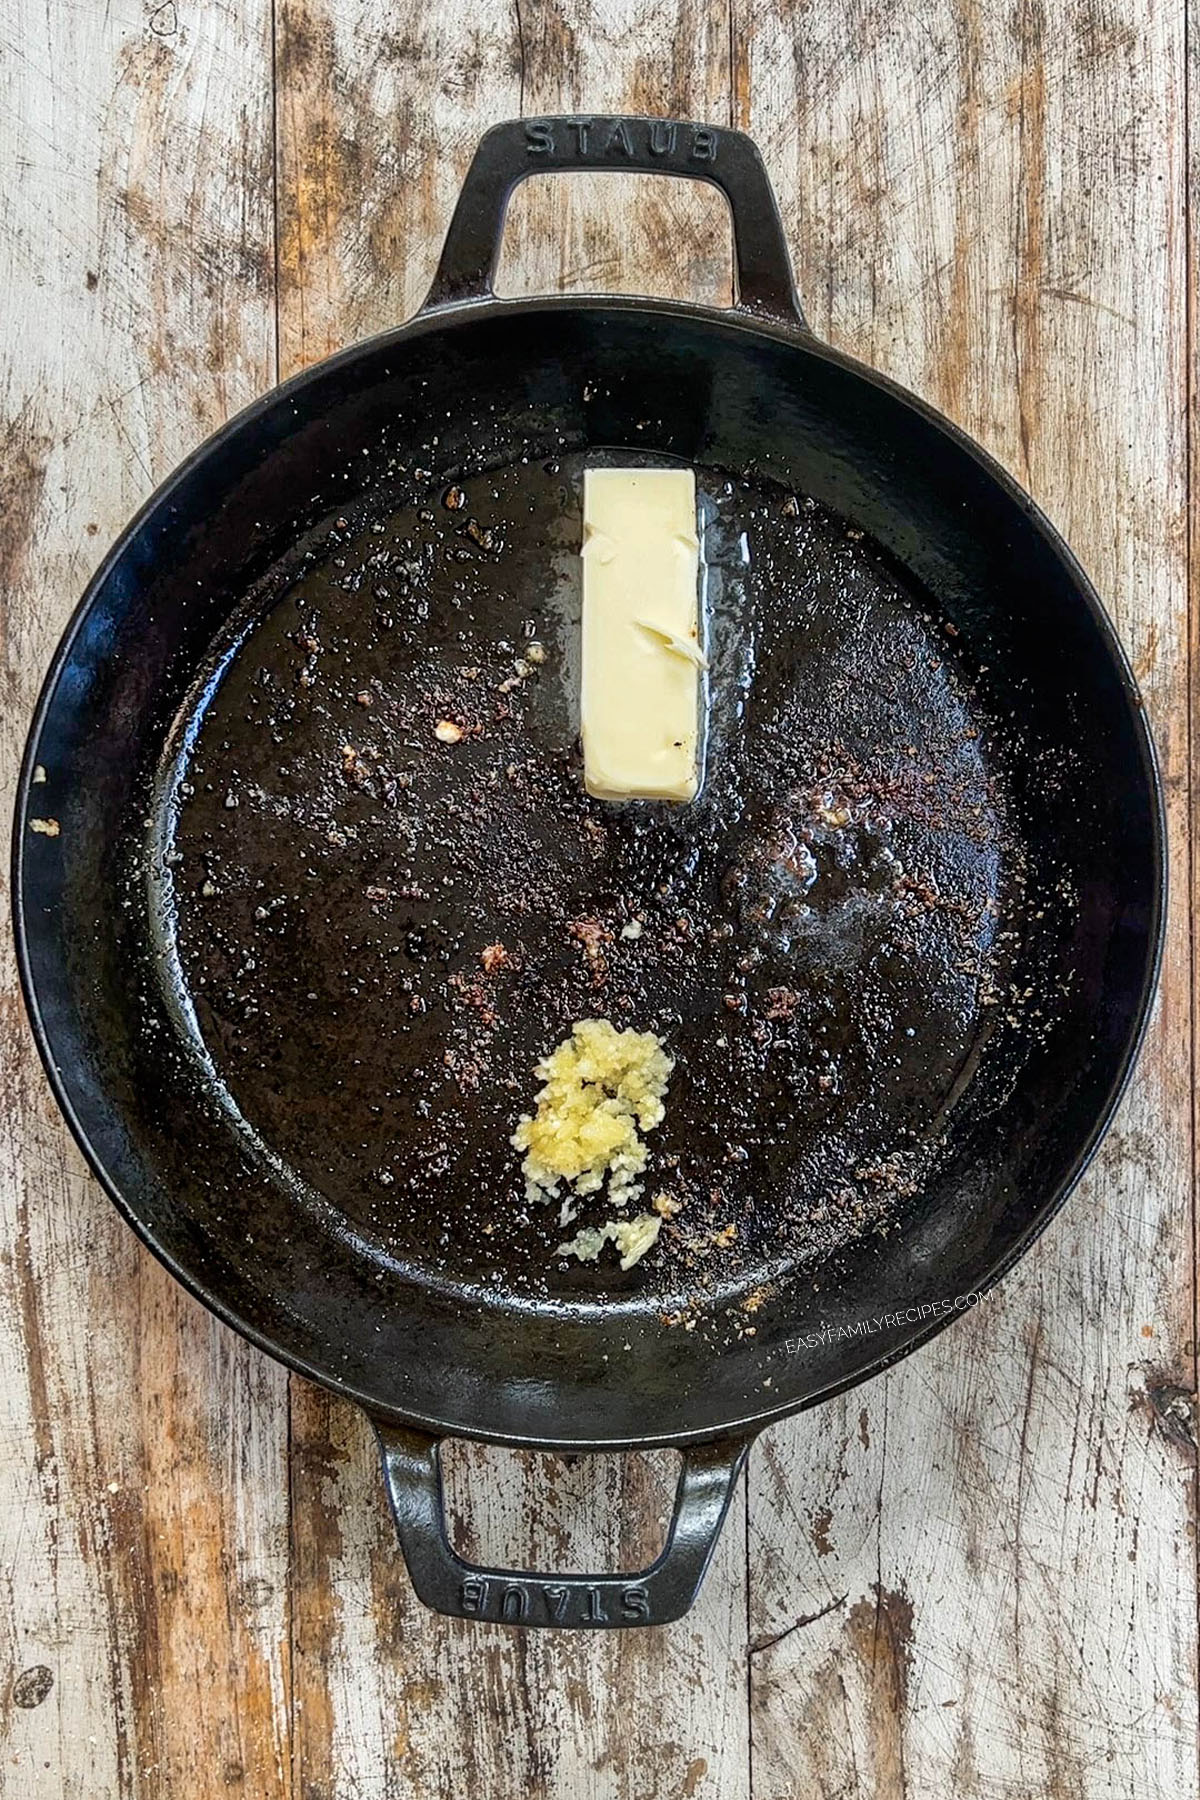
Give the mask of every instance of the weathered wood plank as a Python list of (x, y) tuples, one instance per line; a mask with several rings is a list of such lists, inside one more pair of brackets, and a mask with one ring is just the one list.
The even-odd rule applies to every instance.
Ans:
[[(307, 1800), (472, 1793), (552, 1795), (744, 1794), (748, 1769), (744, 1653), (744, 1516), (739, 1502), (697, 1612), (669, 1631), (586, 1638), (445, 1622), (414, 1603), (387, 1514), (374, 1447), (362, 1419), (299, 1382), (292, 1397), (297, 1785)], [(721, 118), (727, 116), (727, 14), (708, 4), (565, 8), (522, 1), (518, 16), (456, 6), (361, 9), (352, 22), (324, 0), (283, 0), (279, 28), (282, 359), (290, 368), (350, 337), (391, 323), (423, 298), (465, 165), (483, 127), (501, 117), (574, 108), (664, 110)], [(681, 184), (649, 183), (631, 226), (626, 181), (531, 188), (513, 205), (501, 282), (536, 289), (563, 285), (728, 294), (728, 228), (711, 198)], [(517, 1566), (625, 1566), (652, 1553), (645, 1526), (670, 1503), (671, 1460), (527, 1464), (510, 1453), (465, 1447), (452, 1458), (450, 1503), (456, 1539), (465, 1550)], [(678, 45), (669, 87), (658, 87), (662, 42)]]
[[(471, 1793), (624, 1796), (666, 1793), (745, 1794), (747, 1768), (742, 1505), (732, 1513), (700, 1602), (687, 1620), (661, 1631), (603, 1634), (529, 1632), (437, 1618), (415, 1602), (386, 1510), (373, 1438), (355, 1411), (297, 1383), (294, 1399), (295, 1619), (296, 1748), (299, 1791), (309, 1800)], [(674, 1475), (666, 1459), (581, 1458), (575, 1464), (459, 1445), (450, 1459), (449, 1510), (454, 1542), (468, 1556), (548, 1569), (645, 1566), (660, 1541)]]
[(1112, 606), (1148, 694), (1169, 786), (1174, 872), (1171, 932), (1161, 1003), (1134, 1088), (1096, 1169), (1059, 1222), (989, 1304), (889, 1377), (771, 1435), (750, 1486), (755, 1795), (1173, 1795), (1196, 1788), (1195, 1353), (1190, 1215), (1183, 195), (1182, 17), (1179, 8), (933, 5), (907, 16), (874, 4), (856, 10), (849, 56), (844, 16), (771, 0), (735, 0), (739, 120), (757, 135), (783, 196), (809, 315), (817, 329), (930, 396), (1008, 463), (1064, 529)]
[(396, 325), (416, 310), (428, 288), (461, 179), (482, 126), (520, 110), (520, 51), (511, 16), (457, 4), (336, 6), (328, 0), (277, 0), (277, 77), (280, 370), (285, 375), (364, 335)]
[[(286, 1382), (185, 1297), (128, 1233), (84, 1170), (53, 1108), (22, 1017), (6, 933), (0, 992), (0, 1203), (3, 1207), (0, 1324), (0, 1532), (3, 1754), (0, 1786), (6, 1794), (131, 1800), (166, 1794), (276, 1796), (288, 1794)], [(0, 406), (0, 562), (4, 647), (0, 742), (5, 796), (11, 796), (25, 725), (51, 648), (101, 549), (152, 487), (197, 440), (269, 383), (274, 368), (269, 5), (44, 7), (6, 0), (0, 73), (12, 157), (0, 196), (7, 349)]]
[[(1191, 1365), (1191, 1394), (1200, 1394), (1200, 909), (1196, 906), (1200, 875), (1200, 786), (1195, 777), (1197, 748), (1200, 744), (1200, 462), (1200, 271), (1200, 0), (1186, 0), (1187, 107), (1186, 179), (1186, 298), (1187, 326), (1185, 396), (1187, 413), (1189, 674), (1186, 762), (1190, 777), (1190, 821), (1189, 874), (1192, 905), (1191, 969), (1192, 983), (1192, 1167), (1191, 1212), (1194, 1245)], [(1200, 1486), (1198, 1482), (1193, 1536), (1200, 1572)], [(1196, 1404), (1192, 1407), (1193, 1434), (1200, 1441)]]
[[(540, 176), (526, 182), (514, 195), (496, 283), (499, 292), (632, 291), (724, 305), (731, 300), (731, 233), (723, 197), (704, 184), (642, 176), (576, 173), (569, 176)], [(687, 0), (676, 8), (633, 0), (588, 9), (554, 4), (528, 5), (521, 1), (521, 111), (527, 115), (561, 112), (619, 111), (724, 123), (729, 115), (728, 9), (709, 0)]]

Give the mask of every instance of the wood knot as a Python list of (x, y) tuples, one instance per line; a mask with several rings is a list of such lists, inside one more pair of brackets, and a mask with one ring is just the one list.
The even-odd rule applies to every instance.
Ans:
[(54, 1674), (47, 1665), (34, 1665), (18, 1674), (13, 1684), (12, 1697), (15, 1705), (30, 1711), (41, 1705), (48, 1696), (54, 1684)]

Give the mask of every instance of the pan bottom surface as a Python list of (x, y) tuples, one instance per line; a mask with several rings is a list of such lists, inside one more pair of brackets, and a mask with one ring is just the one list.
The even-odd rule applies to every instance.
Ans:
[[(576, 735), (583, 463), (639, 461), (638, 452), (612, 449), (432, 478), (412, 469), (323, 524), (247, 598), (191, 692), (161, 764), (148, 855), (140, 851), (130, 879), (149, 883), (162, 977), (181, 1042), (218, 1088), (233, 1128), (257, 1146), (265, 1176), (287, 1192), (291, 1230), (353, 1238), (365, 1256), (456, 1292), (513, 1293), (531, 1305), (753, 1290), (868, 1233), (887, 1234), (934, 1178), (965, 1090), (988, 1080), (997, 1042), (1036, 1028), (1036, 996), (1011, 988), (1031, 881), (1008, 777), (1014, 727), (989, 715), (972, 647), (868, 537), (812, 500), (764, 480), (701, 467), (710, 705), (703, 792), (691, 807), (609, 806), (585, 795)], [(558, 1256), (559, 1209), (528, 1205), (511, 1133), (535, 1100), (534, 1063), (588, 1016), (659, 1033), (675, 1060), (664, 1124), (650, 1136), (646, 1191), (680, 1202), (650, 1255), (624, 1274), (611, 1250), (590, 1266)], [(603, 1195), (580, 1205), (579, 1225), (608, 1217)], [(1070, 895), (1038, 895), (1038, 907), (1070, 906)]]

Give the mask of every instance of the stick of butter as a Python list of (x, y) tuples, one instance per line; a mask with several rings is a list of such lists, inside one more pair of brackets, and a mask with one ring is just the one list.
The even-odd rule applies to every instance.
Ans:
[(587, 791), (608, 801), (638, 798), (690, 801), (697, 791), (700, 680), (705, 665), (698, 641), (698, 544), (694, 471), (673, 469), (609, 468), (584, 471), (584, 506), (581, 728)]

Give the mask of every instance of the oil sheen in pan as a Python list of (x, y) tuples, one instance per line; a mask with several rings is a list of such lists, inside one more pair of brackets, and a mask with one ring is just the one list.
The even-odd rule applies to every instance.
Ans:
[[(936, 1167), (945, 1112), (986, 1052), (1012, 953), (1024, 872), (1002, 765), (967, 659), (901, 575), (847, 522), (772, 484), (701, 467), (711, 698), (705, 786), (693, 807), (608, 806), (584, 794), (577, 742), (580, 498), (583, 455), (449, 478), (407, 498), (368, 498), (317, 533), (229, 627), (177, 737), (162, 819), (167, 839), (151, 873), (186, 1009), (241, 1122), (312, 1201), (308, 1228), (349, 1230), (431, 1279), (494, 1286), (538, 1296), (746, 1288), (901, 1217)], [(556, 1260), (557, 1208), (527, 1208), (511, 1130), (533, 1101), (535, 1061), (588, 1015), (661, 1032), (677, 1061), (664, 1124), (652, 1136), (648, 1187), (682, 1203), (651, 1256), (629, 1272)], [(579, 1221), (606, 1216), (602, 1196)]]

